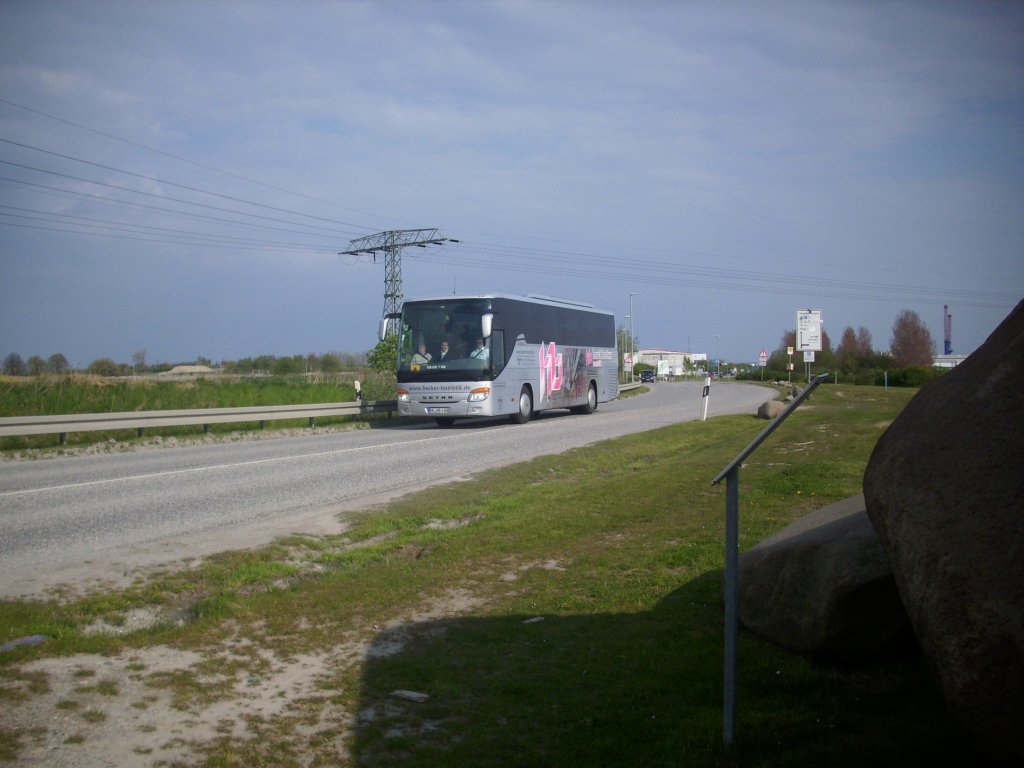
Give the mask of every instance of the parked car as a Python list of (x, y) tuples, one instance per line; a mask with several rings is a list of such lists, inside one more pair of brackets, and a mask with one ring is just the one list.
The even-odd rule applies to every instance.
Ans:
[(640, 374), (640, 379), (641, 383), (653, 383), (655, 380), (655, 372), (652, 370), (643, 370)]

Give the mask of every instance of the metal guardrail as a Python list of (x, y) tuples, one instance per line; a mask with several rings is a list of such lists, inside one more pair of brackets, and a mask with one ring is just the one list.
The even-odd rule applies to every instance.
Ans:
[[(268, 421), (306, 418), (310, 427), (314, 426), (314, 419), (320, 417), (377, 414), (389, 414), (397, 411), (397, 402), (392, 400), (339, 403), (202, 409), (120, 412), (64, 415), (0, 417), (0, 437), (48, 434), (59, 434), (63, 444), (68, 433), (76, 432), (136, 429), (141, 437), (146, 428), (202, 425), (207, 432), (210, 424), (225, 423), (259, 422), (262, 429)], [(637, 383), (620, 385), (619, 390), (625, 391), (641, 386)]]
[(157, 427), (202, 425), (207, 432), (210, 424), (223, 423), (259, 422), (262, 429), (268, 421), (294, 419), (307, 419), (310, 427), (314, 426), (316, 417), (363, 415), (389, 413), (397, 410), (396, 401), (358, 401), (347, 403), (337, 403), (202, 409), (122, 412), (44, 416), (20, 416), (0, 418), (0, 437), (48, 434), (60, 434), (62, 444), (69, 432), (104, 431), (136, 428), (141, 436), (146, 428)]

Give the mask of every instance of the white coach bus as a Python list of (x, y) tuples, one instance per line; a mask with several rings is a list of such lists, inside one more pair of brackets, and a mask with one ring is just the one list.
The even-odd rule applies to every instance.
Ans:
[[(445, 427), (458, 418), (507, 416), (519, 423), (526, 423), (537, 411), (564, 408), (583, 414), (594, 412), (599, 403), (615, 399), (618, 394), (618, 366), (614, 315), (585, 304), (535, 295), (526, 297), (488, 294), (417, 299), (404, 302), (398, 325), (397, 405), (401, 415), (432, 418)], [(381, 338), (387, 331), (391, 316), (381, 321)]]

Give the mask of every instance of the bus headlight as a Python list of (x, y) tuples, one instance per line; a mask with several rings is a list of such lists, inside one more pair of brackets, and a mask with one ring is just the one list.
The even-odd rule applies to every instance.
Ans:
[(468, 397), (468, 402), (480, 402), (484, 401), (489, 397), (490, 391), (490, 387), (482, 387), (471, 390)]
[(409, 402), (410, 399), (408, 391), (403, 389), (397, 389), (397, 402)]

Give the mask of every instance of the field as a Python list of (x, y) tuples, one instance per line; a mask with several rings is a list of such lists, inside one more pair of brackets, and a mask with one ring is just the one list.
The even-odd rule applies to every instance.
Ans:
[[(0, 377), (0, 416), (26, 416), (216, 408), (346, 402), (355, 401), (354, 379), (362, 378), (366, 398), (393, 397), (393, 387), (376, 382), (380, 374), (367, 372), (347, 374), (321, 374), (315, 377), (291, 376), (243, 377), (239, 376), (198, 377), (188, 380), (170, 380), (161, 377), (109, 378), (80, 375), (32, 377)], [(68, 434), (67, 443), (73, 446), (100, 443), (113, 439), (130, 443), (136, 436), (134, 429), (108, 432), (81, 432)], [(0, 450), (51, 448), (58, 443), (58, 435), (0, 437)], [(201, 426), (186, 427), (164, 427), (149, 430), (150, 437), (184, 437), (204, 434)], [(260, 429), (256, 422), (210, 425), (214, 434), (245, 432)], [(301, 427), (306, 423), (302, 420), (273, 422), (275, 428)], [(322, 425), (351, 421), (347, 416), (318, 419)], [(383, 394), (374, 395), (374, 387)]]
[[(47, 754), (53, 763), (153, 765), (566, 766), (945, 766), (983, 762), (945, 712), (920, 655), (869, 659), (844, 667), (790, 653), (741, 632), (736, 744), (726, 751), (722, 736), (724, 488), (710, 481), (765, 425), (750, 416), (676, 425), (481, 474), (455, 486), (437, 487), (361, 515), (343, 537), (293, 536), (261, 551), (225, 553), (192, 569), (150, 574), (130, 589), (80, 598), (0, 603), (0, 641), (40, 634), (48, 640), (0, 654), (0, 759), (15, 764)], [(858, 492), (871, 447), (914, 391), (825, 385), (768, 439), (741, 470), (741, 550), (808, 512)]]

